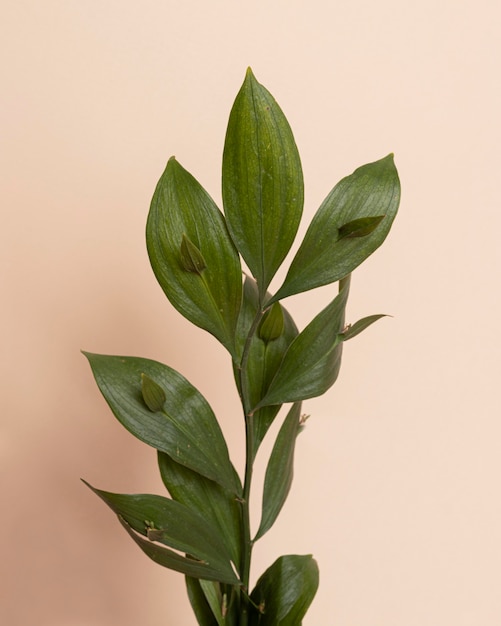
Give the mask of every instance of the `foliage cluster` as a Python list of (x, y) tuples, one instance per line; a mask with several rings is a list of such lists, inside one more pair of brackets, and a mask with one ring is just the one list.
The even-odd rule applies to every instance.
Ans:
[[(224, 215), (195, 178), (171, 157), (155, 190), (147, 223), (147, 247), (154, 274), (170, 302), (189, 321), (212, 334), (230, 354), (245, 426), (246, 464), (242, 481), (233, 466), (221, 428), (207, 400), (181, 374), (166, 365), (145, 358), (86, 354), (99, 388), (116, 418), (135, 436), (157, 450), (159, 471), (170, 497), (150, 494), (126, 495), (90, 488), (113, 510), (132, 539), (156, 563), (184, 574), (191, 603), (199, 626), (299, 626), (318, 587), (318, 567), (310, 555), (284, 555), (275, 561), (249, 590), (252, 545), (272, 527), (287, 498), (292, 480), (295, 443), (304, 421), (301, 415), (301, 401), (323, 394), (337, 379), (344, 344), (382, 316), (372, 315), (348, 326), (344, 321), (351, 274), (385, 239), (398, 209), (400, 186), (392, 155), (359, 168), (335, 185), (315, 214), (277, 292), (269, 292), (270, 283), (289, 252), (297, 232), (303, 209), (303, 180), (300, 159), (290, 126), (274, 98), (256, 79), (249, 69), (231, 110), (223, 153), (222, 180)], [(289, 404), (266, 467), (260, 523), (257, 531), (251, 532), (249, 502), (254, 461), (261, 443), (283, 404)], [(282, 302), (286, 298), (330, 283), (339, 283), (334, 299), (300, 332)]]

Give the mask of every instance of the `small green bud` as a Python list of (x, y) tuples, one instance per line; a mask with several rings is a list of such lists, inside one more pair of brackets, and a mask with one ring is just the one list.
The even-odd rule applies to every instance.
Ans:
[(149, 410), (153, 412), (157, 412), (162, 410), (166, 399), (166, 394), (160, 385), (143, 373), (141, 374), (142, 392), (143, 399)]
[(207, 266), (206, 262), (201, 252), (193, 242), (184, 233), (183, 236), (180, 248), (181, 262), (184, 269), (189, 272), (196, 273), (200, 275)]
[(379, 216), (371, 217), (364, 217), (353, 220), (345, 224), (338, 229), (339, 235), (339, 239), (346, 238), (355, 238), (367, 236), (373, 232), (384, 218), (384, 214)]
[(284, 320), (282, 308), (279, 302), (275, 302), (264, 316), (259, 327), (258, 334), (261, 339), (267, 343), (276, 339), (282, 335), (284, 328)]

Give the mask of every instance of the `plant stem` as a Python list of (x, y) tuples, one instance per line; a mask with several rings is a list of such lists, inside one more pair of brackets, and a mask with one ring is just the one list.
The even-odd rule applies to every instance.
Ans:
[(241, 397), (245, 421), (246, 451), (246, 461), (242, 500), (242, 522), (241, 553), (240, 574), (243, 586), (243, 594), (241, 594), (241, 607), (240, 626), (248, 626), (250, 605), (249, 594), (250, 569), (253, 543), (251, 538), (250, 519), (250, 497), (254, 455), (254, 421), (247, 380), (247, 364), (252, 340), (264, 313), (260, 302), (259, 306), (245, 342), (239, 369)]

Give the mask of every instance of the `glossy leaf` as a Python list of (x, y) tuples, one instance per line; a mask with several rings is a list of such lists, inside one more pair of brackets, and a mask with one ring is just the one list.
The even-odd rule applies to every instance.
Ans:
[(250, 621), (250, 626), (299, 626), (317, 591), (319, 580), (319, 575), (317, 563), (310, 555), (287, 555), (279, 558), (259, 579), (251, 595), (253, 602), (260, 607), (262, 612), (253, 609)]
[[(221, 571), (202, 561), (198, 561), (190, 556), (184, 556), (170, 549), (151, 541), (135, 531), (127, 524), (123, 518), (119, 517), (119, 520), (130, 536), (146, 555), (159, 565), (192, 577), (203, 578), (209, 580), (220, 580), (222, 576)], [(233, 585), (235, 581), (231, 581)]]
[(344, 315), (349, 289), (349, 281), (345, 280), (337, 297), (322, 311), (315, 318), (294, 340), (290, 345), (284, 356), (280, 366), (263, 399), (257, 404), (256, 409), (269, 405), (293, 402), (321, 395), (334, 384), (340, 369), (342, 346), (342, 338), (340, 334), (344, 326)]
[(230, 563), (230, 557), (224, 542), (217, 529), (213, 528), (202, 515), (195, 512), (181, 503), (157, 495), (141, 494), (132, 495), (112, 493), (94, 488), (86, 483), (134, 532), (147, 537), (149, 541), (158, 542), (176, 550), (186, 553), (211, 568), (217, 576), (216, 580), (233, 583), (239, 582)]
[[(239, 493), (239, 486), (234, 469), (230, 461), (225, 440), (213, 411), (203, 396), (180, 374), (171, 368), (153, 360), (133, 357), (110, 356), (84, 353), (89, 361), (98, 386), (117, 419), (134, 435), (140, 440), (172, 457), (175, 461), (217, 482), (235, 493)], [(162, 411), (152, 411), (143, 400), (142, 383), (143, 373), (166, 393)]]
[(211, 198), (201, 186), (175, 159), (171, 157), (155, 191), (147, 223), (147, 246), (151, 264), (158, 281), (168, 298), (181, 314), (196, 325), (212, 333), (229, 351), (234, 356), (234, 334), (241, 302), (242, 280), (239, 257), (227, 230), (225, 219)]
[[(246, 368), (247, 378), (246, 382), (249, 395), (247, 402), (252, 408), (263, 398), (281, 363), (287, 349), (298, 333), (297, 327), (287, 310), (281, 306), (280, 311), (283, 318), (283, 332), (273, 341), (265, 342), (257, 336), (252, 339)], [(244, 285), (244, 295), (237, 333), (237, 347), (240, 358), (248, 334), (250, 330), (254, 319), (259, 310), (259, 297), (257, 284), (252, 278), (246, 277)], [(280, 409), (280, 406), (267, 406), (254, 413), (253, 425), (254, 455), (255, 455), (264, 436)], [(235, 368), (236, 381), (239, 385), (239, 371)]]
[(170, 457), (162, 452), (158, 452), (158, 461), (161, 477), (172, 498), (204, 516), (208, 523), (219, 531), (220, 536), (224, 538), (232, 560), (237, 566), (240, 562), (241, 505), (233, 493), (223, 488), (216, 483), (177, 463)]
[[(400, 185), (392, 154), (380, 160), (363, 166), (337, 184), (324, 201), (311, 222), (304, 239), (292, 262), (283, 285), (270, 301), (274, 301), (340, 280), (349, 274), (382, 244), (388, 233), (397, 212), (400, 198)], [(355, 236), (357, 229), (359, 234)]]
[(271, 528), (279, 514), (287, 498), (293, 480), (293, 464), (296, 439), (300, 428), (300, 421), (301, 403), (296, 403), (291, 408), (277, 436), (267, 467), (264, 485), (261, 523), (255, 538), (255, 541), (261, 537)]
[(265, 292), (272, 278), (288, 252), (295, 237), (302, 213), (303, 203), (303, 178), (298, 151), (288, 122), (272, 95), (255, 78), (250, 69), (231, 109), (224, 148), (222, 189), (225, 213), (233, 240), (258, 283), (261, 296)]

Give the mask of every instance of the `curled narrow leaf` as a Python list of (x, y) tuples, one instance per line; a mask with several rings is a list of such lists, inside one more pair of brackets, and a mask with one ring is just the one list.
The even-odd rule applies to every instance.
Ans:
[(299, 154), (288, 122), (273, 96), (258, 82), (249, 68), (242, 86), (236, 98), (230, 114), (224, 147), (222, 188), (224, 208), (232, 238), (258, 284), (261, 297), (290, 249), (297, 231), (303, 209), (303, 178)]
[(148, 408), (153, 412), (157, 412), (162, 410), (166, 400), (166, 396), (165, 392), (160, 385), (143, 373), (141, 373), (141, 390), (143, 399)]
[(186, 271), (198, 274), (200, 275), (207, 266), (206, 262), (200, 251), (183, 232), (183, 236), (180, 248), (181, 263)]
[(296, 403), (292, 407), (286, 417), (275, 442), (266, 470), (263, 494), (261, 522), (254, 541), (260, 538), (271, 528), (279, 514), (288, 496), (293, 478), (293, 464), (296, 439), (302, 425), (300, 419), (301, 403)]

